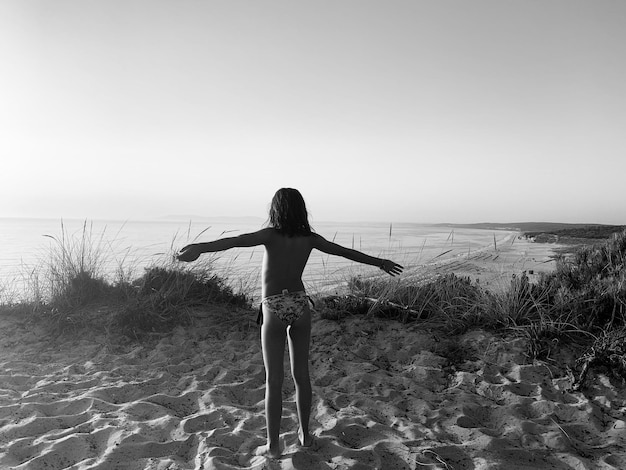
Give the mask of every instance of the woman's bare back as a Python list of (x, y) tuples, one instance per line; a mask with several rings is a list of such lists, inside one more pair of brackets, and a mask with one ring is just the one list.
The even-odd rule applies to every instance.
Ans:
[(314, 235), (308, 236), (290, 236), (280, 234), (277, 230), (270, 229), (265, 246), (265, 251), (262, 268), (262, 298), (282, 293), (285, 289), (291, 292), (304, 290), (302, 275), (314, 245)]

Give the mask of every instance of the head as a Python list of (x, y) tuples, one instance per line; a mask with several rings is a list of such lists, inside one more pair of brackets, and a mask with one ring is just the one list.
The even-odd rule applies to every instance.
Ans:
[(308, 215), (304, 199), (298, 190), (290, 188), (281, 188), (275, 194), (272, 200), (269, 212), (269, 225), (280, 232), (289, 236), (300, 235), (310, 235), (312, 231), (308, 221)]

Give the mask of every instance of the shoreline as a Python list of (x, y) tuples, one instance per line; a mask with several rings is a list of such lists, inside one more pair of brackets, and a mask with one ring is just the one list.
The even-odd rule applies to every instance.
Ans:
[(563, 249), (566, 245), (531, 242), (522, 237), (522, 232), (512, 235), (505, 243), (498, 244), (497, 248), (492, 249), (488, 247), (482, 250), (458, 257), (437, 267), (437, 276), (452, 273), (460, 277), (468, 277), (487, 289), (501, 291), (507, 287), (513, 275), (517, 276), (526, 274), (531, 282), (536, 282), (542, 274), (547, 274), (556, 270), (556, 258), (558, 254), (558, 250)]
[[(570, 245), (551, 243), (543, 243), (530, 241), (524, 238), (522, 232), (512, 232), (509, 236), (497, 243), (497, 247), (487, 245), (468, 253), (459, 253), (455, 256), (425, 263), (405, 269), (400, 278), (403, 283), (409, 284), (413, 283), (422, 284), (432, 281), (438, 277), (453, 274), (459, 277), (465, 277), (487, 289), (496, 292), (501, 292), (508, 287), (513, 276), (526, 274), (532, 283), (537, 282), (542, 274), (548, 274), (556, 269), (556, 260), (560, 253), (570, 251), (583, 244)], [(372, 278), (384, 278), (377, 272), (374, 276), (362, 276), (367, 279)], [(333, 289), (329, 286), (324, 293)]]

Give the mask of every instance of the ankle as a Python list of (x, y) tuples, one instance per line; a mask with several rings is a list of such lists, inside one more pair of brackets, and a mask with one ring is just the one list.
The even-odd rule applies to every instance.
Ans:
[(282, 454), (282, 451), (279, 444), (267, 444), (259, 447), (255, 453), (257, 455), (263, 456), (271, 458), (280, 458)]
[(312, 441), (312, 437), (308, 431), (299, 430), (298, 435), (299, 442), (301, 446), (306, 447), (310, 445)]
[(278, 450), (280, 450), (280, 445), (277, 441), (277, 443), (268, 443), (267, 446), (269, 450), (273, 451)]

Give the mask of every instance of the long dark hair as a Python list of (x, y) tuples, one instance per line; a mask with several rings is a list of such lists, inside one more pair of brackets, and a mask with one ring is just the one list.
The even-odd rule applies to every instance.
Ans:
[(275, 194), (270, 205), (268, 224), (282, 234), (289, 236), (307, 236), (313, 233), (308, 221), (308, 215), (304, 199), (298, 190), (290, 188), (281, 188)]

